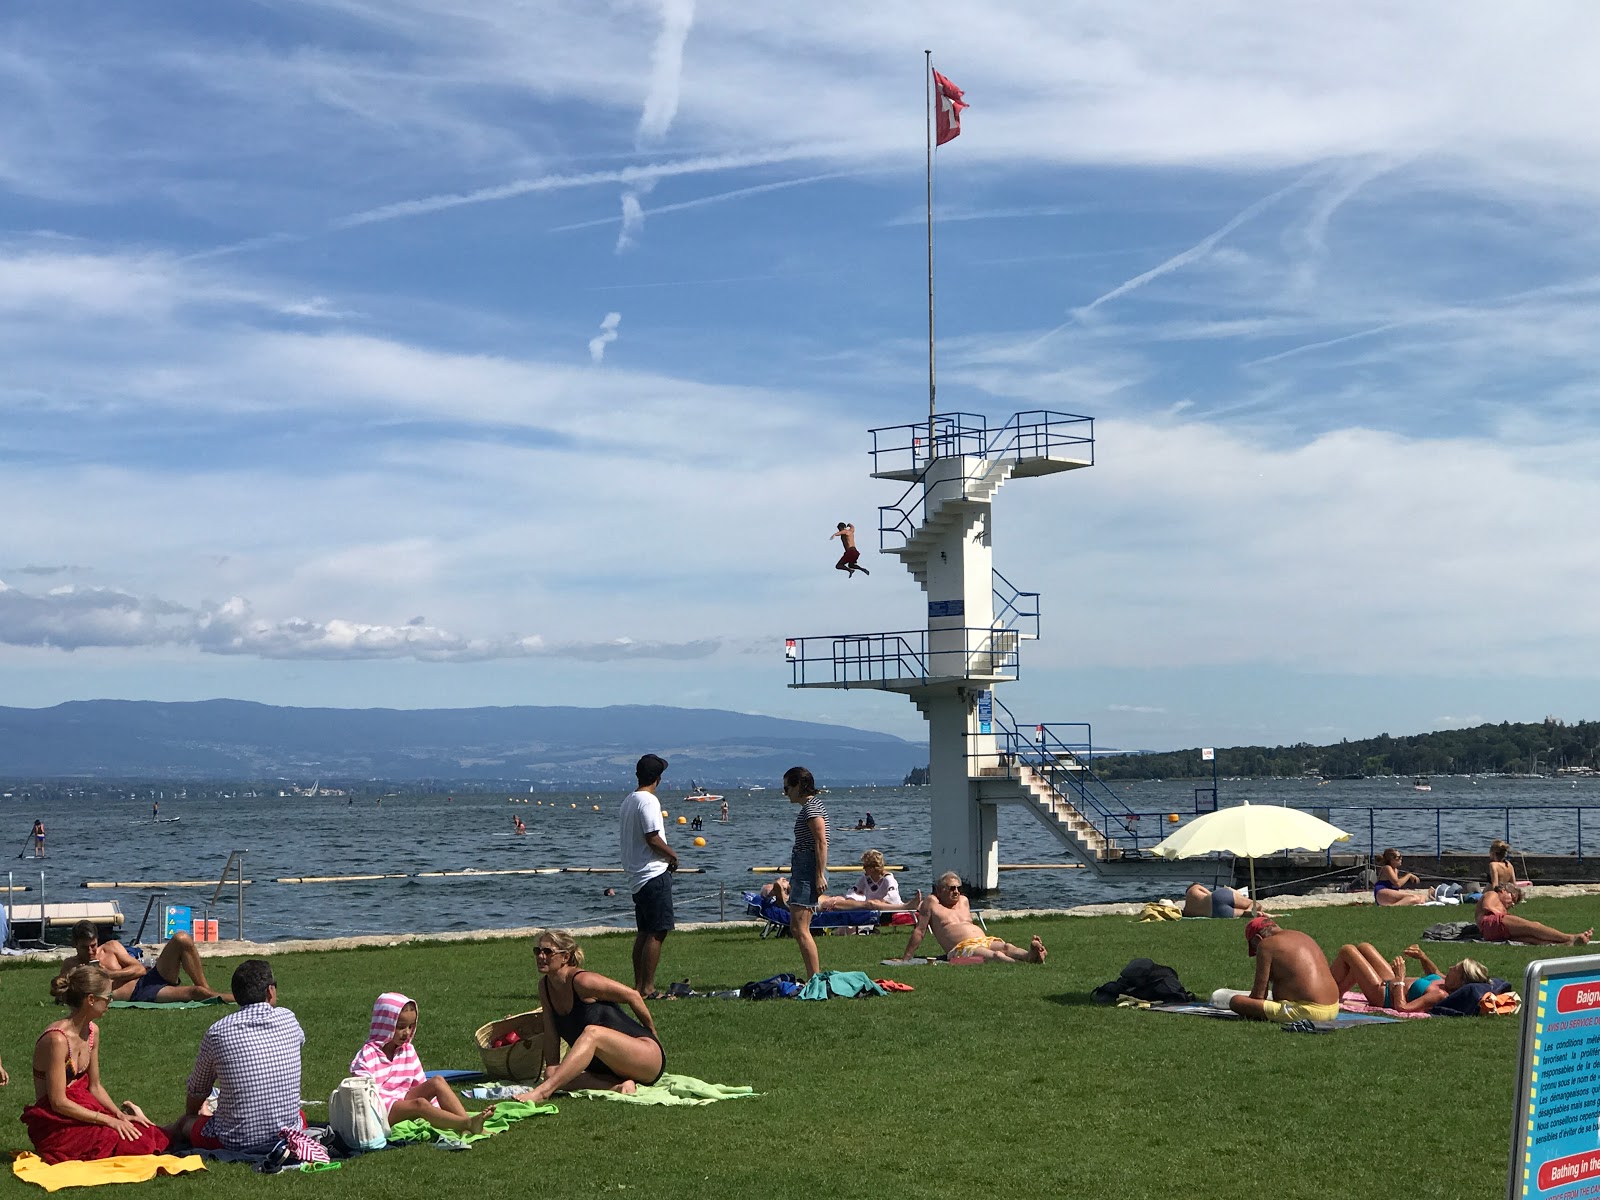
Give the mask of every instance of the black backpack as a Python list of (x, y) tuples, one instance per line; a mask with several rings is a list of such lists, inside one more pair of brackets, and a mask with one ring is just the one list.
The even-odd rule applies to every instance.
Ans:
[(1197, 998), (1183, 986), (1175, 970), (1146, 958), (1131, 960), (1119, 977), (1094, 989), (1090, 996), (1097, 1004), (1114, 1005), (1122, 995), (1156, 1003), (1191, 1003)]

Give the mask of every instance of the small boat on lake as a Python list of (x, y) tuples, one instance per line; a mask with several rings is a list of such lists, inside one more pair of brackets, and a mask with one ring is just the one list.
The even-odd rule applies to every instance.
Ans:
[(1414, 778), (1412, 785), (1413, 791), (1424, 792), (1432, 792), (1432, 787), (1429, 778), (1425, 776), (1419, 776)]
[(722, 794), (714, 794), (709, 792), (695, 781), (691, 779), (692, 789), (684, 798), (684, 802), (717, 802), (723, 799)]

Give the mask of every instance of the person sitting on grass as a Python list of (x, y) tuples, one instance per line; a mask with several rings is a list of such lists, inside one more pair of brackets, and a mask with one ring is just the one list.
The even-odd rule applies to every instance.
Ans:
[[(241, 1007), (215, 1023), (202, 1036), (193, 1069), (186, 1082), (186, 1110), (174, 1130), (197, 1149), (259, 1154), (269, 1151), (285, 1129), (303, 1129), (305, 1124), (301, 1106), (301, 1048), (306, 1038), (292, 1010), (278, 1006), (278, 986), (270, 964), (262, 959), (247, 959), (234, 970), (231, 987)], [(219, 1091), (214, 1104), (208, 1099), (214, 1084)]]
[(112, 997), (112, 981), (98, 965), (79, 965), (51, 982), (52, 995), (71, 1009), (70, 1015), (47, 1026), (35, 1045), (33, 1060), (35, 1102), (23, 1110), (21, 1119), (38, 1154), (47, 1163), (105, 1159), (113, 1156), (160, 1154), (168, 1150), (169, 1138), (130, 1100), (117, 1105), (103, 1085), (100, 1074), (98, 1018), (103, 1020)]
[[(1391, 847), (1384, 850), (1380, 856), (1374, 888), (1374, 903), (1380, 906), (1419, 905), (1436, 898), (1436, 889), (1408, 890), (1421, 883), (1420, 877), (1410, 872), (1401, 872), (1402, 856), (1398, 850)], [(1443, 898), (1444, 892), (1440, 891), (1438, 898)]]
[(1193, 883), (1186, 889), (1182, 915), (1186, 917), (1205, 917), (1228, 918), (1267, 915), (1260, 908), (1259, 902), (1250, 898), (1246, 890), (1219, 886), (1211, 890), (1199, 883)]
[[(231, 1003), (233, 995), (215, 991), (208, 986), (202, 962), (192, 936), (181, 931), (175, 932), (152, 965), (147, 966), (135, 959), (119, 941), (100, 942), (96, 923), (86, 919), (75, 922), (71, 934), (76, 954), (63, 961), (60, 974), (63, 978), (73, 967), (92, 964), (100, 966), (113, 982), (112, 999), (148, 1003), (180, 1003), (218, 998)], [(185, 971), (195, 983), (191, 986), (181, 983)]]
[[(862, 857), (864, 873), (844, 896), (823, 895), (819, 900), (819, 912), (870, 910), (904, 912), (912, 911), (920, 905), (923, 896), (919, 888), (908, 905), (901, 898), (893, 875), (883, 870), (884, 860), (880, 852), (870, 849)], [(777, 907), (787, 907), (790, 885), (787, 876), (779, 875), (760, 889), (761, 898)]]
[[(1463, 959), (1442, 973), (1418, 944), (1409, 945), (1402, 955), (1387, 962), (1371, 943), (1342, 945), (1332, 964), (1332, 972), (1341, 995), (1350, 990), (1359, 991), (1371, 1005), (1407, 1012), (1428, 1012), (1466, 983), (1487, 983), (1490, 977), (1486, 968), (1474, 958)], [(1425, 974), (1407, 983), (1405, 958), (1417, 960)]]
[[(665, 1057), (650, 1012), (638, 990), (595, 972), (583, 970), (583, 951), (569, 932), (547, 929), (536, 938), (536, 965), (540, 974), (539, 995), (547, 1023), (543, 1038), (544, 1067), (542, 1081), (533, 1089), (513, 1097), (521, 1102), (542, 1103), (561, 1090), (607, 1089), (628, 1095), (636, 1091), (639, 1084), (653, 1085), (665, 1071)], [(632, 1018), (621, 1010), (623, 1003), (633, 1012)], [(564, 1040), (568, 1048), (564, 1057), (559, 1053)]]
[(1047, 953), (1040, 937), (1034, 935), (1025, 949), (986, 934), (973, 918), (969, 902), (961, 890), (960, 876), (954, 872), (947, 872), (939, 878), (932, 894), (923, 899), (918, 909), (918, 918), (903, 955), (907, 959), (912, 958), (929, 930), (950, 958), (977, 958), (987, 962), (1044, 963)]
[(1249, 994), (1233, 994), (1227, 1003), (1230, 1010), (1248, 1019), (1287, 1023), (1303, 1020), (1336, 1020), (1341, 993), (1322, 950), (1310, 936), (1302, 932), (1282, 929), (1272, 917), (1251, 918), (1245, 929), (1248, 953), (1257, 958), (1254, 982)]
[(1502, 884), (1485, 891), (1477, 903), (1475, 918), (1481, 938), (1493, 942), (1513, 941), (1541, 944), (1568, 945), (1586, 945), (1591, 941), (1594, 931), (1592, 927), (1580, 933), (1569, 934), (1547, 925), (1509, 914), (1509, 909), (1524, 899), (1523, 889), (1513, 884)]
[(372, 1077), (391, 1124), (410, 1119), (421, 1118), (437, 1129), (480, 1134), (493, 1111), (493, 1105), (476, 1114), (469, 1114), (445, 1078), (426, 1078), (413, 1043), (418, 1023), (417, 1002), (399, 992), (382, 993), (374, 1004), (368, 1039), (349, 1066), (352, 1074)]
[(1489, 885), (1493, 887), (1502, 884), (1517, 884), (1514, 867), (1509, 863), (1509, 855), (1512, 849), (1504, 839), (1495, 839), (1490, 843), (1488, 868), (1489, 872)]

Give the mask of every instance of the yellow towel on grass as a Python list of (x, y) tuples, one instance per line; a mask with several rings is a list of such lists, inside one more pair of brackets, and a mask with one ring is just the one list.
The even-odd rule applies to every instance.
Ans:
[(1169, 900), (1146, 902), (1141, 913), (1136, 919), (1140, 922), (1151, 922), (1182, 919), (1182, 910), (1173, 902)]
[(18, 1152), (13, 1163), (13, 1174), (20, 1180), (40, 1186), (49, 1192), (71, 1187), (86, 1187), (110, 1184), (146, 1182), (159, 1174), (173, 1175), (206, 1169), (200, 1155), (127, 1155), (89, 1161), (71, 1161), (48, 1165), (34, 1153)]

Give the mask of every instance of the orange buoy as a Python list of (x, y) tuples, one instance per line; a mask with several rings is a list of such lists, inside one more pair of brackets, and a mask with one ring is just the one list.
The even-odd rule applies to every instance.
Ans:
[(682, 825), (687, 825), (687, 817), (680, 815), (677, 819), (677, 824)]
[(1167, 819), (1169, 823), (1176, 824), (1180, 822), (1180, 816), (1176, 813), (1169, 813)]
[(693, 839), (693, 844), (697, 847), (704, 847), (706, 844), (706, 839), (702, 836), (698, 836)]

